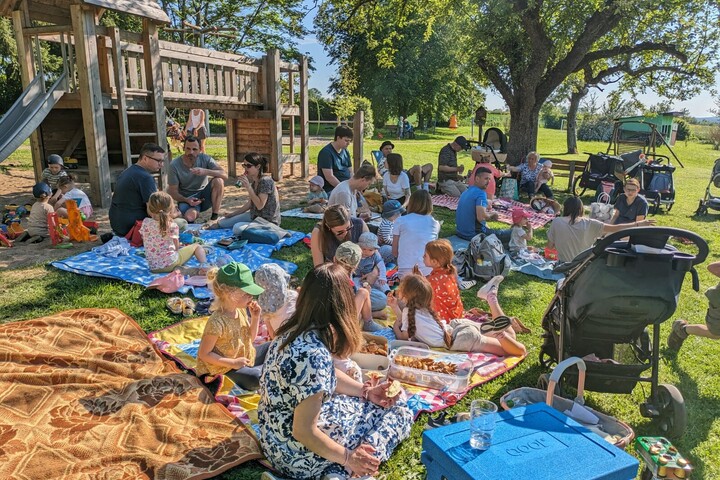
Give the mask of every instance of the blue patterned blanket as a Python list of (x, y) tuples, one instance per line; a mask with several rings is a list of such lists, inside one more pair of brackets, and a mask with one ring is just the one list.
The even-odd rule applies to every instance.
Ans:
[[(83, 275), (123, 280), (132, 283), (148, 286), (153, 280), (167, 274), (154, 274), (150, 272), (142, 248), (130, 248), (130, 254), (118, 257), (107, 257), (91, 251), (51, 263), (51, 265), (59, 269)], [(291, 246), (304, 238), (306, 234), (301, 232), (289, 231), (290, 235), (274, 245), (256, 244), (248, 244), (239, 250), (229, 251), (220, 247), (210, 248), (208, 254), (208, 263), (215, 263), (219, 255), (229, 255), (236, 261), (246, 264), (253, 272), (263, 263), (277, 263), (290, 274), (294, 273), (298, 266), (293, 263), (270, 258), (272, 253), (286, 246)], [(213, 246), (219, 240), (233, 235), (230, 229), (219, 230), (201, 230), (200, 236), (206, 245)], [(190, 292), (197, 298), (210, 298), (211, 294), (207, 287), (197, 287), (185, 285), (178, 291), (183, 294)], [(188, 266), (198, 266), (198, 261), (194, 258), (187, 263)]]

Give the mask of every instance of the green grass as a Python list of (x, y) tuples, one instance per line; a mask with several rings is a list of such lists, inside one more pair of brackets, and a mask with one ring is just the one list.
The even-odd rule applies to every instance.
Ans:
[[(116, 307), (128, 313), (148, 332), (177, 322), (164, 306), (166, 296), (126, 283), (76, 275), (40, 265), (29, 269), (4, 271), (0, 284), (0, 322), (28, 319), (72, 308), (91, 307)], [(686, 435), (675, 443), (684, 454), (691, 458), (696, 468), (693, 478), (704, 479), (720, 478), (720, 418), (720, 343), (691, 337), (686, 343), (680, 356), (674, 357), (663, 349), (660, 370), (661, 382), (674, 384), (682, 391), (688, 408), (689, 424)], [(528, 346), (528, 358), (511, 372), (472, 391), (453, 408), (452, 412), (467, 410), (472, 399), (485, 398), (497, 401), (503, 393), (521, 386), (534, 386), (543, 369), (538, 364), (542, 315), (553, 294), (555, 284), (520, 274), (511, 274), (501, 286), (500, 301), (508, 314), (520, 317), (534, 332), (521, 338)], [(675, 176), (677, 201), (671, 212), (654, 216), (659, 225), (674, 226), (694, 231), (708, 241), (712, 252), (708, 261), (718, 261), (718, 214), (696, 219), (693, 213), (708, 184), (713, 162), (720, 155), (708, 145), (683, 142), (674, 149), (686, 167), (677, 169)], [(602, 411), (628, 422), (640, 436), (659, 433), (648, 421), (640, 416), (637, 405), (648, 396), (648, 388), (637, 387), (631, 395), (587, 394), (588, 402)], [(428, 418), (423, 414), (413, 428), (411, 437), (400, 445), (396, 452), (380, 469), (390, 480), (424, 478), (424, 468), (420, 461), (422, 427)], [(407, 165), (430, 162), (436, 164), (438, 150), (457, 134), (469, 135), (469, 128), (456, 130), (438, 129), (435, 135), (419, 135), (417, 140), (394, 140), (397, 152), (403, 154)], [(717, 283), (702, 264), (698, 269), (701, 285), (700, 292), (693, 292), (689, 276), (684, 284), (676, 317), (683, 317), (695, 322), (702, 322), (707, 304), (703, 291)], [(564, 151), (564, 132), (541, 129), (538, 149), (541, 154), (556, 156)], [(279, 251), (276, 257), (298, 263), (298, 277), (302, 278), (311, 266), (310, 252), (304, 245), (298, 245)], [(263, 468), (252, 462), (233, 469), (221, 477), (229, 479), (258, 479)], [(444, 221), (441, 236), (452, 235), (454, 226), (454, 213), (440, 207), (434, 214)], [(283, 219), (283, 226), (309, 232), (314, 222), (297, 219)], [(208, 144), (210, 153), (225, 159), (224, 139), (212, 137)], [(481, 307), (474, 290), (462, 293), (466, 308)], [(580, 142), (579, 151), (605, 151), (607, 144)], [(560, 202), (564, 199), (566, 179), (557, 179), (556, 188)], [(546, 240), (545, 229), (540, 229), (532, 243), (541, 247)], [(379, 146), (380, 140), (374, 139), (364, 143), (366, 155)], [(661, 345), (665, 344), (671, 322), (663, 324)], [(461, 160), (467, 167), (471, 166), (470, 156), (462, 155)], [(312, 147), (311, 158), (315, 159), (320, 147)], [(564, 158), (586, 158), (583, 154)], [(591, 202), (589, 193), (583, 200)]]

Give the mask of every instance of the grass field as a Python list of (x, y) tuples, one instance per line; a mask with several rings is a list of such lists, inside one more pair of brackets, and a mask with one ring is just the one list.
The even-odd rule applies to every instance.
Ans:
[[(147, 292), (140, 286), (62, 272), (41, 264), (29, 269), (4, 271), (0, 280), (0, 322), (28, 319), (67, 309), (85, 307), (118, 307), (137, 320), (147, 332), (178, 321), (164, 306), (166, 296), (155, 292)], [(694, 338), (689, 339), (678, 356), (671, 355), (663, 349), (671, 322), (666, 322), (662, 328), (660, 381), (676, 385), (683, 394), (688, 408), (689, 424), (686, 435), (675, 443), (684, 454), (692, 459), (696, 468), (693, 479), (720, 479), (720, 342)], [(534, 332), (521, 338), (528, 346), (528, 358), (513, 371), (472, 391), (453, 408), (451, 412), (467, 410), (472, 399), (487, 398), (496, 401), (508, 390), (522, 386), (534, 386), (543, 370), (538, 363), (542, 315), (553, 294), (555, 284), (513, 272), (501, 286), (500, 301), (508, 315), (519, 316)], [(706, 238), (712, 250), (708, 262), (718, 260), (718, 216), (711, 214), (702, 218), (692, 217), (708, 183), (714, 159), (720, 155), (708, 145), (689, 143), (674, 149), (686, 167), (677, 169), (675, 176), (677, 201), (671, 212), (655, 215), (658, 224), (688, 229)], [(637, 405), (648, 396), (648, 388), (637, 387), (631, 395), (587, 394), (589, 403), (600, 410), (628, 422), (638, 435), (659, 434), (652, 425), (640, 415)], [(411, 437), (401, 444), (391, 459), (382, 466), (381, 472), (389, 479), (409, 479), (424, 478), (424, 469), (420, 461), (422, 430), (428, 416), (421, 416), (413, 428)], [(396, 151), (404, 156), (406, 165), (429, 162), (436, 164), (438, 150), (458, 134), (470, 135), (469, 128), (453, 131), (438, 129), (435, 135), (419, 135), (417, 140), (395, 140)], [(701, 292), (693, 291), (688, 277), (683, 288), (676, 316), (700, 322), (704, 319), (706, 300), (702, 292), (717, 283), (702, 264), (699, 268)], [(557, 157), (564, 151), (564, 132), (541, 129), (538, 149), (541, 154)], [(278, 257), (299, 264), (297, 275), (301, 279), (311, 266), (310, 251), (302, 244), (279, 251)], [(262, 469), (257, 463), (249, 463), (222, 475), (227, 479), (257, 479)], [(434, 215), (444, 221), (441, 236), (450, 236), (454, 230), (454, 213), (439, 207)], [(283, 219), (283, 227), (309, 232), (314, 222), (295, 219)], [(224, 139), (212, 138), (209, 144), (210, 154), (225, 158)], [(473, 289), (462, 294), (466, 309), (480, 305)], [(605, 151), (606, 144), (580, 142), (580, 151)], [(565, 196), (566, 179), (558, 179), (555, 187), (561, 203)], [(531, 243), (541, 247), (547, 238), (542, 228)], [(371, 150), (379, 147), (380, 140), (365, 141), (366, 158)], [(469, 154), (460, 158), (468, 168), (472, 163)], [(320, 147), (312, 147), (310, 155), (314, 160)], [(15, 164), (24, 162), (22, 158), (9, 160)], [(564, 158), (587, 158), (583, 154)], [(589, 194), (584, 199), (587, 204), (591, 201)]]

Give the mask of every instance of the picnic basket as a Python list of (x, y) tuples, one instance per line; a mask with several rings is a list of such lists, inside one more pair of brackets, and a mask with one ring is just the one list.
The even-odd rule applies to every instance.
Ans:
[[(635, 436), (634, 432), (630, 426), (610, 416), (584, 406), (584, 388), (586, 372), (586, 366), (583, 360), (577, 357), (570, 357), (557, 365), (550, 376), (547, 391), (538, 388), (522, 387), (512, 390), (503, 395), (500, 400), (502, 407), (508, 411), (512, 406), (525, 405), (544, 402), (553, 408), (561, 412), (572, 410), (574, 402), (581, 405), (593, 414), (598, 417), (598, 428), (607, 435), (606, 440), (619, 448), (624, 449), (631, 443)], [(558, 382), (566, 369), (574, 364), (578, 366), (578, 380), (577, 395), (574, 400), (564, 398), (553, 393)], [(588, 427), (597, 433), (596, 428)]]

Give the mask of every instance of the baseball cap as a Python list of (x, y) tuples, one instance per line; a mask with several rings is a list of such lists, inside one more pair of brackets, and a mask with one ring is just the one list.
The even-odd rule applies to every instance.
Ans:
[(39, 182), (34, 185), (33, 190), (33, 196), (36, 198), (40, 198), (44, 195), (50, 196), (52, 195), (52, 191), (50, 187), (47, 183), (43, 182)]
[(311, 183), (320, 187), (324, 187), (325, 183), (324, 179), (321, 176), (317, 175), (309, 179), (309, 183)]
[(517, 224), (520, 221), (525, 218), (529, 218), (529, 216), (526, 211), (522, 208), (516, 207), (511, 210), (512, 220), (513, 224)]
[(371, 232), (365, 232), (361, 234), (358, 240), (358, 244), (361, 248), (365, 248), (378, 249), (378, 236)]
[(230, 262), (218, 270), (217, 277), (217, 282), (221, 284), (239, 288), (251, 295), (259, 295), (265, 290), (254, 282), (251, 270), (244, 264), (236, 262)]
[(52, 154), (48, 157), (47, 161), (48, 165), (52, 165), (56, 164), (59, 165), (64, 166), (64, 162), (62, 157), (56, 154)]
[(405, 208), (401, 205), (399, 201), (395, 200), (388, 200), (383, 204), (382, 217), (387, 219), (399, 213), (402, 214), (406, 212)]
[(467, 139), (463, 136), (459, 136), (455, 138), (454, 142), (458, 144), (462, 149), (466, 149), (468, 145), (468, 143)]
[(380, 149), (381, 151), (385, 146), (390, 146), (394, 149), (395, 148), (394, 144), (390, 141), (385, 141), (381, 144)]
[(361, 254), (362, 254), (360, 246), (352, 242), (347, 241), (338, 246), (335, 255), (335, 259), (339, 262), (354, 268), (358, 265), (361, 259)]

